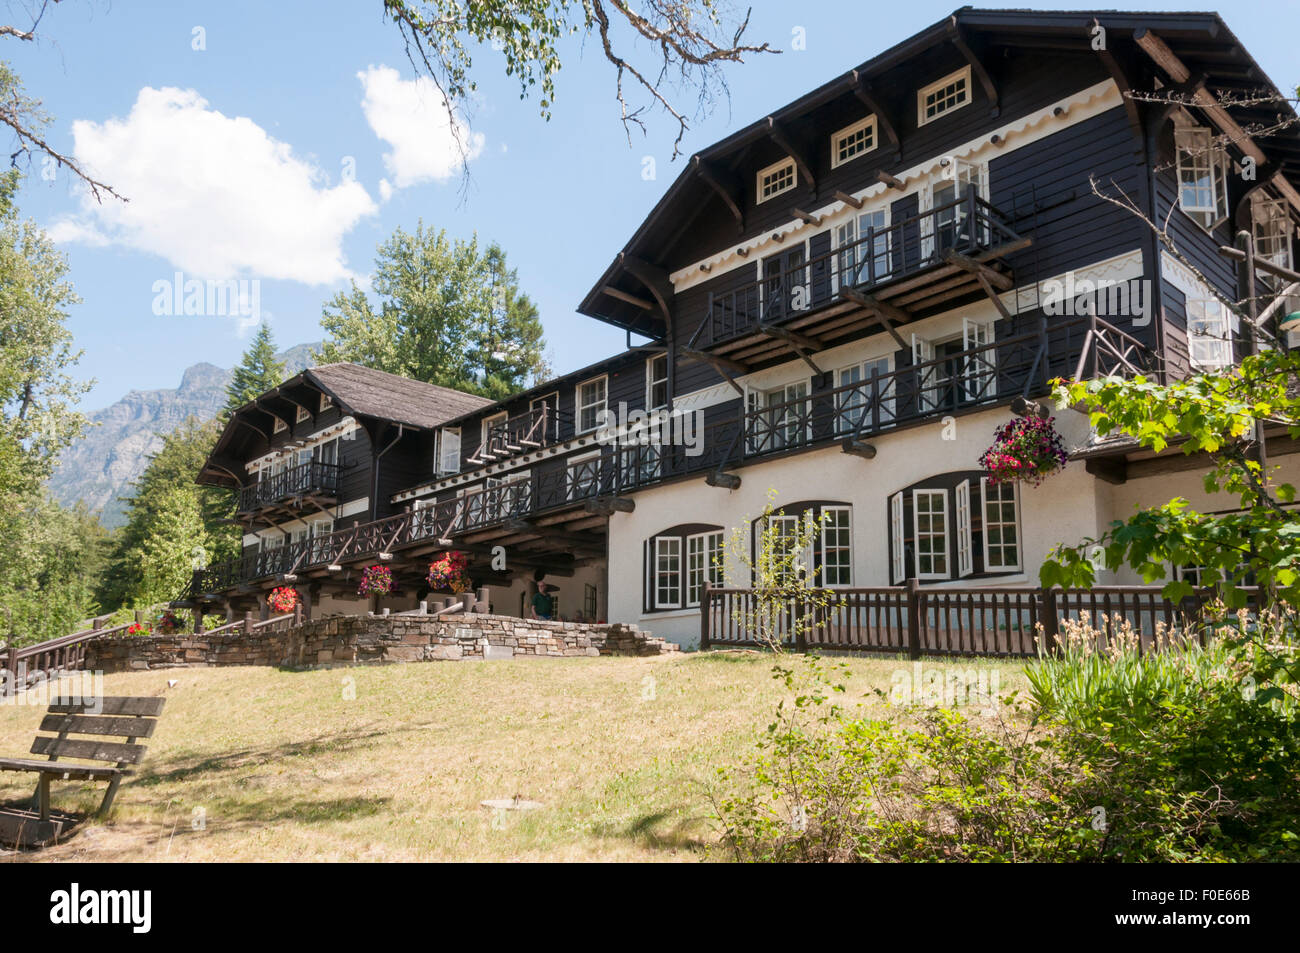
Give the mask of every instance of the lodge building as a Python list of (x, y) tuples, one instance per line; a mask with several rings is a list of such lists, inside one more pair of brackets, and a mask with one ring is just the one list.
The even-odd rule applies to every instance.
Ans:
[[(1045, 394), (1052, 377), (1146, 376), (1166, 381), (1227, 368), (1255, 347), (1288, 346), (1286, 280), (1261, 269), (1253, 293), (1259, 326), (1251, 324), (1242, 264), (1225, 252), (1245, 229), (1260, 261), (1289, 272), (1300, 214), (1300, 128), (1255, 134), (1296, 116), (1217, 14), (989, 11), (966, 8), (696, 154), (578, 305), (579, 314), (626, 330), (626, 351), (497, 403), (347, 364), (310, 368), (233, 414), (199, 479), (237, 490), (246, 547), (240, 560), (200, 570), (182, 601), (231, 610), (262, 608), (271, 587), (295, 585), (314, 614), (365, 611), (356, 589), (361, 568), (381, 561), (392, 568), (399, 588), (374, 605), (408, 610), (421, 598), (430, 555), (449, 548), (470, 553), (475, 584), (490, 587), (493, 612), (526, 614), (534, 580), (557, 586), (560, 617), (631, 622), (688, 645), (695, 639), (704, 585), (748, 584), (720, 554), (734, 528), (748, 529), (773, 493), (780, 520), (811, 511), (823, 524), (810, 561), (827, 587), (1036, 585), (1038, 565), (1054, 546), (1097, 535), (1135, 509), (1182, 495), (1204, 511), (1223, 508), (1200, 488), (1204, 461), (1171, 451), (1157, 457), (1121, 440), (1099, 441), (1076, 411), (1056, 415), (1073, 461), (1039, 487), (988, 483), (978, 462), (998, 426)], [(686, 425), (675, 442), (617, 439), (604, 411), (669, 413)], [(1292, 441), (1271, 441), (1269, 457), (1295, 480), (1300, 470)]]

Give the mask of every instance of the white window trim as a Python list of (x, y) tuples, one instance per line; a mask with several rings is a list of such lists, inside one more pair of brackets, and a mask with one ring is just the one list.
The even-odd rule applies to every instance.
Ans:
[[(918, 90), (917, 97), (917, 115), (918, 127), (929, 124), (971, 104), (973, 100), (972, 77), (971, 66), (967, 66), (940, 79)], [(965, 95), (962, 101), (932, 117), (926, 117), (925, 103), (927, 96), (958, 80), (964, 80)]]
[[(821, 578), (817, 580), (818, 584), (826, 588), (835, 589), (842, 589), (853, 588), (855, 573), (855, 561), (853, 557), (853, 532), (852, 507), (848, 505), (826, 505), (821, 507), (823, 517), (820, 528), (821, 570)], [(848, 551), (848, 561), (849, 581), (844, 583), (831, 583), (826, 581), (827, 553), (827, 530), (830, 528), (825, 521), (825, 514), (830, 512), (842, 512), (847, 514)]]
[(488, 441), (488, 437), (492, 428), (500, 423), (507, 422), (509, 418), (507, 411), (502, 411), (486, 417), (480, 423), (481, 445), (485, 447)]
[(889, 498), (891, 539), (893, 546), (891, 557), (892, 568), (891, 580), (893, 584), (900, 584), (906, 577), (904, 526), (904, 494), (900, 491)]
[[(669, 381), (668, 368), (668, 357), (666, 353), (652, 355), (646, 359), (646, 382), (645, 407), (647, 411), (667, 408), (671, 399), (668, 386)], [(666, 402), (657, 406), (653, 404), (652, 396), (655, 383), (661, 382), (664, 384)], [(664, 360), (664, 378), (655, 378), (653, 369), (656, 360)]]
[[(873, 113), (865, 118), (833, 133), (831, 137), (831, 168), (837, 168), (873, 152), (879, 145), (877, 122), (877, 116)], [(843, 159), (839, 157), (841, 140), (852, 136), (866, 128), (871, 128), (870, 147)]]
[(333, 401), (331, 397), (325, 393), (321, 393), (319, 403), (319, 411), (325, 411), (333, 406)]
[[(652, 574), (652, 605), (657, 609), (682, 609), (682, 601), (684, 593), (682, 576), (683, 562), (683, 541), (681, 536), (657, 536), (653, 538), (651, 576)], [(661, 544), (676, 543), (677, 551), (676, 587), (677, 597), (675, 601), (660, 601), (660, 550)]]
[(273, 434), (277, 434), (285, 431), (289, 429), (287, 422), (278, 416), (274, 415)]
[[(1186, 297), (1184, 305), (1189, 364), (1196, 370), (1217, 370), (1234, 366), (1234, 348), (1235, 334), (1238, 329), (1233, 326), (1232, 315), (1227, 305), (1216, 297), (1200, 298)], [(1206, 305), (1212, 304), (1217, 306), (1222, 337), (1209, 333), (1192, 331), (1193, 317), (1191, 313), (1193, 304)], [(1195, 356), (1195, 345), (1199, 342), (1213, 345), (1215, 351), (1220, 352), (1222, 358), (1214, 361), (1198, 361)], [(1207, 308), (1206, 315), (1208, 320), (1209, 313)]]
[(709, 538), (718, 536), (718, 549), (725, 552), (725, 539), (723, 530), (708, 530), (703, 532), (692, 534), (685, 537), (685, 551), (683, 559), (683, 566), (685, 577), (684, 595), (686, 608), (698, 608), (702, 599), (691, 597), (690, 560), (691, 544), (695, 541), (702, 541), (704, 562), (702, 568), (702, 577), (701, 594), (703, 590), (703, 582), (711, 585), (714, 567), (710, 555)]
[(982, 525), (984, 573), (1016, 572), (1023, 571), (1024, 561), (1024, 538), (1022, 526), (1020, 494), (1018, 484), (1011, 483), (1015, 516), (1016, 544), (1016, 564), (994, 567), (990, 566), (990, 553), (988, 527), (988, 493), (989, 481), (987, 477), (981, 477), (981, 524)]
[[(915, 577), (919, 580), (944, 580), (952, 578), (948, 567), (950, 562), (948, 500), (947, 490), (932, 488), (920, 488), (912, 490), (914, 547), (914, 561)], [(921, 495), (940, 497), (943, 501), (943, 527), (942, 534), (945, 571), (941, 573), (931, 572), (923, 574), (920, 570), (921, 548), (919, 544), (921, 536), (919, 528), (919, 508), (916, 502)], [(930, 553), (930, 558), (934, 563), (934, 554)]]
[[(963, 387), (969, 400), (985, 400), (997, 395), (997, 349), (983, 351), (978, 359), (968, 355), (964, 362)], [(994, 319), (980, 320), (962, 317), (963, 350), (970, 351), (978, 347), (996, 344), (996, 323)], [(987, 386), (979, 386), (987, 380)], [(967, 387), (967, 382), (974, 386)]]
[[(587, 453), (573, 456), (567, 459), (564, 464), (566, 477), (565, 482), (566, 497), (571, 500), (575, 498), (575, 468), (582, 464), (601, 458), (603, 451), (597, 450)], [(600, 475), (599, 468), (596, 469), (595, 480), (599, 483)]]
[(970, 482), (967, 478), (957, 485), (955, 495), (957, 568), (957, 578), (965, 578), (974, 572), (970, 490)]
[[(787, 157), (760, 170), (756, 174), (756, 204), (760, 204), (787, 192), (796, 189), (798, 185), (798, 172), (795, 161), (792, 157)], [(764, 179), (788, 167), (791, 173), (789, 185), (764, 195)]]
[[(461, 427), (444, 427), (440, 429), (437, 444), (437, 474), (440, 476), (458, 473), (460, 469), (461, 445)], [(456, 450), (455, 465), (453, 469), (446, 469), (447, 457), (447, 436), (454, 433)]]
[(297, 404), (296, 409), (296, 422), (300, 423), (311, 419), (311, 412), (305, 407)]
[[(580, 435), (596, 431), (600, 426), (599, 418), (601, 410), (608, 409), (609, 391), (608, 375), (601, 375), (576, 384), (574, 395), (575, 419), (575, 432)], [(582, 399), (583, 388), (604, 380), (604, 395), (598, 406), (584, 404)], [(582, 425), (582, 411), (589, 406), (596, 406), (596, 421), (592, 427), (584, 429)]]

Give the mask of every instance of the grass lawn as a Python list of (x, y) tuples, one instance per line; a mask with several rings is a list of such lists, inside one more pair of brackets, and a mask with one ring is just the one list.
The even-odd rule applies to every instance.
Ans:
[[(169, 700), (140, 772), (124, 782), (108, 822), (88, 821), (71, 841), (41, 853), (0, 855), (3, 860), (185, 861), (474, 860), (700, 860), (713, 836), (707, 795), (717, 767), (745, 759), (781, 692), (770, 676), (771, 658), (750, 652), (716, 652), (657, 658), (612, 658), (386, 665), (293, 672), (266, 668), (187, 669), (107, 676), (107, 695), (165, 695)], [(908, 660), (851, 658), (848, 705), (878, 706), (871, 688), (889, 689), (897, 672), (913, 677)], [(0, 704), (0, 755), (26, 756), (43, 709)], [(54, 804), (65, 809), (94, 810), (105, 786), (55, 782)], [(1018, 662), (926, 662), (925, 667), (996, 670), (1003, 691), (1024, 687)], [(31, 797), (33, 777), (0, 772), (0, 801)], [(480, 800), (518, 796), (543, 803), (534, 811), (491, 811)]]

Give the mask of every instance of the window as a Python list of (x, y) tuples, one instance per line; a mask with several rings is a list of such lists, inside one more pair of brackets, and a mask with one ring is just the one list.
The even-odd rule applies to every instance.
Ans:
[(310, 534), (313, 542), (310, 559), (311, 562), (322, 562), (331, 556), (328, 537), (333, 533), (334, 523), (333, 519), (319, 519), (312, 522)]
[(799, 445), (811, 435), (811, 417), (808, 411), (808, 381), (802, 380), (772, 390), (747, 392), (747, 434), (748, 452), (752, 454), (764, 453)]
[(274, 419), (273, 433), (279, 433), (288, 429), (288, 424), (277, 416)]
[(299, 423), (311, 419), (310, 411), (306, 407), (298, 406), (296, 410), (296, 422)]
[(576, 458), (569, 462), (566, 474), (567, 492), (569, 500), (582, 499), (598, 495), (600, 483), (601, 461), (601, 451)]
[[(1285, 201), (1260, 196), (1258, 192), (1252, 195), (1252, 220), (1257, 253), (1259, 257), (1283, 268), (1291, 269), (1292, 265), (1291, 244), (1291, 224)], [(1277, 288), (1283, 283), (1281, 279), (1260, 271), (1257, 278)]]
[(918, 126), (922, 126), (969, 103), (970, 95), (971, 70), (968, 66), (918, 91)]
[(681, 604), (681, 537), (666, 536), (654, 538), (654, 606), (661, 609), (670, 608), (679, 608)]
[(905, 579), (906, 573), (904, 529), (904, 499), (902, 493), (896, 493), (889, 500), (890, 516), (891, 548), (891, 580), (893, 584), (899, 584)]
[(339, 460), (339, 440), (336, 438), (318, 445), (315, 449), (315, 455), (318, 462), (322, 464), (331, 465), (337, 465)]
[(598, 617), (598, 592), (596, 586), (589, 584), (584, 584), (583, 613), (587, 621), (595, 621)]
[(651, 357), (647, 360), (646, 369), (647, 383), (646, 410), (654, 410), (667, 407), (669, 402), (668, 377), (668, 359), (666, 354), (659, 354)]
[(919, 489), (913, 491), (913, 520), (915, 572), (918, 579), (945, 579), (949, 577), (948, 562), (948, 545), (947, 492), (943, 490), (931, 490)]
[(943, 376), (943, 365), (933, 363), (936, 359), (933, 343), (912, 333), (912, 365), (918, 368), (917, 373), (918, 406), (920, 411), (925, 412), (935, 410), (939, 406), (940, 396), (946, 380)]
[(835, 133), (832, 137), (832, 169), (871, 151), (876, 147), (876, 135), (877, 121), (874, 114), (850, 126)]
[(829, 587), (847, 587), (852, 585), (851, 509), (845, 506), (828, 506), (823, 509), (821, 532), (821, 564), (818, 584)]
[(703, 588), (706, 580), (711, 587), (720, 587), (723, 582), (723, 534), (720, 530), (686, 536), (687, 550), (687, 607), (699, 606), (702, 600)]
[(485, 452), (492, 453), (502, 452), (506, 450), (504, 428), (495, 434), (492, 432), (498, 428), (503, 428), (508, 418), (506, 411), (484, 418), (481, 424), (481, 443), (480, 454)]
[(996, 397), (996, 349), (990, 346), (994, 343), (994, 321), (976, 321), (963, 317), (963, 349), (965, 353), (963, 372), (963, 389), (967, 400), (976, 401)]
[(856, 432), (860, 419), (863, 423), (864, 432), (870, 432), (874, 422), (885, 424), (894, 421), (895, 378), (891, 376), (893, 369), (893, 357), (885, 356), (842, 369), (837, 373), (838, 392), (835, 396), (836, 420), (836, 433), (840, 436)]
[(1227, 176), (1229, 163), (1225, 151), (1216, 146), (1210, 129), (1196, 126), (1183, 126), (1175, 129), (1175, 138), (1180, 207), (1203, 227), (1208, 230), (1228, 216)]
[(1189, 357), (1193, 368), (1209, 370), (1231, 366), (1233, 353), (1231, 328), (1226, 307), (1216, 299), (1187, 299), (1186, 304)]
[(602, 377), (579, 384), (576, 390), (576, 401), (578, 408), (578, 434), (586, 433), (597, 429), (601, 420), (601, 412), (606, 409), (607, 399), (607, 377)]
[(969, 576), (974, 570), (970, 501), (970, 480), (965, 480), (957, 485), (955, 492), (956, 540), (958, 577)]
[(325, 411), (333, 406), (333, 399), (328, 395), (321, 392), (319, 402), (319, 411)]
[(459, 428), (448, 428), (441, 429), (441, 450), (437, 469), (438, 475), (454, 474), (460, 469), (461, 443), (461, 433)]
[(757, 203), (761, 203), (777, 195), (795, 188), (797, 183), (795, 164), (793, 158), (786, 159), (760, 170), (757, 174)]
[(989, 194), (988, 165), (972, 163), (958, 159), (948, 159), (941, 176), (920, 194), (921, 223), (921, 254), (923, 258), (937, 257), (951, 249), (970, 249), (977, 242), (987, 244), (990, 238), (987, 227), (974, 230), (968, 224), (971, 194), (987, 202)]
[(984, 510), (983, 525), (985, 571), (990, 572), (1019, 570), (1021, 566), (1020, 557), (1018, 494), (1016, 483), (992, 483), (986, 478), (982, 478), (981, 483)]
[(836, 228), (836, 247), (841, 249), (837, 263), (837, 281), (840, 288), (873, 284), (889, 278), (891, 268), (891, 254), (888, 209), (883, 209), (863, 213)]

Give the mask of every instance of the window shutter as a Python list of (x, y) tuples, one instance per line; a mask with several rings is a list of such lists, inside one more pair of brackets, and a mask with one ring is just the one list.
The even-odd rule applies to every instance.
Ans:
[(969, 576), (973, 571), (973, 550), (970, 501), (970, 480), (964, 480), (956, 486), (956, 516), (958, 577)]
[(459, 430), (453, 429), (443, 429), (442, 436), (441, 471), (445, 473), (454, 473), (459, 470), (461, 449), (461, 436)]
[(904, 521), (903, 494), (899, 491), (890, 498), (890, 521), (892, 568), (890, 581), (894, 584), (899, 584), (905, 579)]

